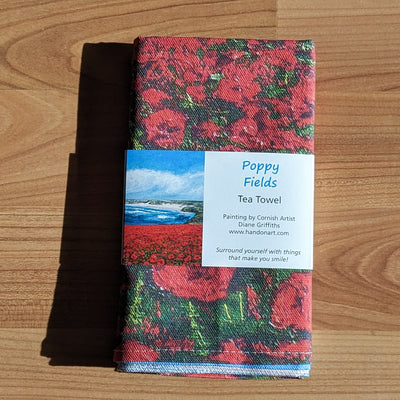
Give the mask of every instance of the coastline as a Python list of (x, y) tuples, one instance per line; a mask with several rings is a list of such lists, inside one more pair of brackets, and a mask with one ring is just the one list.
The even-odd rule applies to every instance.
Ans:
[(178, 211), (182, 211), (182, 209), (186, 206), (182, 204), (181, 204), (165, 202), (165, 203), (156, 204), (152, 204), (147, 202), (139, 203), (131, 203), (127, 202), (126, 205), (129, 205), (142, 207), (156, 209), (173, 210)]

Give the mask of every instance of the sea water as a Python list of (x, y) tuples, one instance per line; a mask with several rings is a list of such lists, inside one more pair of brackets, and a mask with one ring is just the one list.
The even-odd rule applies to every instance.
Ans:
[(184, 224), (192, 218), (194, 217), (195, 213), (182, 211), (177, 209), (165, 209), (158, 207), (144, 205), (126, 204), (125, 207), (125, 225), (147, 225), (170, 224)]

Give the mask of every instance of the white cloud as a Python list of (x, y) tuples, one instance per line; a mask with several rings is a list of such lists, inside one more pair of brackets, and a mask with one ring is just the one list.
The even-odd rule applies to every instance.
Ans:
[(204, 172), (188, 172), (180, 175), (165, 171), (160, 171), (148, 169), (133, 169), (126, 172), (126, 190), (128, 197), (135, 198), (135, 195), (142, 199), (149, 199), (202, 200), (203, 196)]

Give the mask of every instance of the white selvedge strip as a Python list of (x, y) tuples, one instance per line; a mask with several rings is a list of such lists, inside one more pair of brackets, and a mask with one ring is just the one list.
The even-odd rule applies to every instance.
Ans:
[(194, 374), (222, 374), (245, 375), (263, 376), (286, 377), (300, 378), (309, 376), (310, 369), (310, 365), (298, 365), (294, 364), (282, 365), (242, 365), (220, 364), (203, 364), (187, 363), (133, 362), (122, 362), (118, 364), (117, 370), (127, 372), (159, 373)]

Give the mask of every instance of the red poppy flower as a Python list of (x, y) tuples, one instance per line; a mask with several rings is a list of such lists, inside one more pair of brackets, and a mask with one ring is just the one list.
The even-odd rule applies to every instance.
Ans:
[(194, 342), (187, 339), (188, 338), (180, 339), (175, 339), (170, 336), (167, 340), (162, 343), (162, 347), (171, 351), (173, 354), (179, 351), (189, 351), (193, 350), (193, 346)]
[(158, 318), (160, 318), (162, 314), (161, 313), (160, 301), (158, 299), (156, 302), (156, 309), (155, 313)]
[(209, 356), (209, 360), (223, 362), (234, 364), (250, 364), (254, 361), (241, 349), (244, 347), (244, 343), (243, 339), (238, 339), (234, 340), (232, 339), (225, 342), (221, 343), (221, 349), (219, 354)]
[(259, 140), (258, 135), (258, 129), (256, 121), (250, 118), (245, 117), (238, 120), (231, 125), (231, 129), (232, 135), (231, 133), (230, 139), (236, 142), (244, 145), (249, 148), (253, 148), (258, 141)]
[(157, 262), (158, 258), (156, 254), (152, 254), (149, 259), (148, 261), (153, 264), (155, 264)]
[(229, 63), (222, 69), (222, 73), (226, 77), (221, 80), (217, 89), (215, 92), (215, 96), (221, 99), (232, 102), (241, 103), (245, 100), (251, 100), (260, 92), (260, 88), (255, 80), (256, 76), (251, 73), (248, 69), (244, 68), (239, 69), (235, 63)]
[(184, 131), (187, 118), (181, 112), (168, 109), (163, 109), (151, 114), (146, 118), (143, 121), (147, 135), (147, 141), (165, 149), (174, 149), (180, 146), (183, 140), (185, 135)]
[(261, 316), (258, 309), (258, 306), (260, 302), (260, 298), (251, 286), (246, 286), (247, 293), (248, 311), (254, 316), (256, 320), (260, 320)]
[(293, 70), (296, 65), (297, 60), (293, 51), (290, 47), (290, 43), (288, 41), (285, 47), (279, 48), (275, 48), (272, 53), (271, 51), (266, 59), (269, 64), (289, 70)]
[(235, 268), (214, 267), (200, 267), (183, 265), (181, 266), (153, 266), (153, 280), (159, 287), (172, 293), (179, 297), (186, 298), (195, 298), (202, 301), (209, 302), (227, 297), (227, 290), (235, 270)]
[(142, 99), (153, 107), (160, 107), (162, 106), (164, 101), (172, 98), (168, 94), (163, 91), (151, 88), (149, 89), (141, 92)]
[(206, 96), (204, 90), (202, 86), (198, 86), (194, 85), (192, 86), (190, 86), (186, 87), (186, 93), (190, 95), (193, 100), (198, 103), (203, 102)]
[[(273, 149), (276, 150), (288, 150), (294, 153), (301, 149), (305, 149), (312, 152), (313, 148), (313, 139), (309, 137), (300, 137), (296, 132), (294, 128), (289, 126), (292, 117), (288, 118), (286, 116), (276, 119), (271, 119), (267, 113), (260, 113), (255, 115), (254, 120), (256, 120), (259, 128), (259, 134), (254, 140), (253, 148), (262, 151)], [(247, 141), (251, 141), (251, 137), (248, 137)]]
[(309, 103), (307, 99), (303, 98), (302, 100), (298, 99), (294, 99), (293, 113), (293, 117), (300, 128), (307, 126), (305, 125), (313, 124), (314, 118), (314, 103)]
[(234, 49), (228, 51), (224, 54), (225, 56), (230, 58), (232, 60), (238, 60), (243, 57), (246, 56), (246, 53), (242, 51)]
[(229, 145), (222, 146), (218, 149), (221, 151), (236, 152), (237, 152), (241, 150), (240, 148), (234, 145), (229, 144)]
[(157, 336), (159, 335), (160, 331), (159, 325), (152, 325), (151, 320), (151, 318), (146, 317), (142, 319), (144, 320), (143, 321), (141, 329), (142, 329), (144, 333), (152, 335)]
[(196, 52), (198, 44), (192, 41), (192, 47), (182, 43), (176, 43), (177, 47), (174, 47), (174, 52), (170, 53), (161, 48), (157, 49), (152, 48), (152, 44), (145, 45), (151, 49), (149, 54), (141, 55), (140, 62), (144, 64), (144, 75), (143, 80), (150, 82), (154, 82), (158, 87), (161, 86), (169, 87), (172, 80), (175, 85), (182, 87), (186, 84), (194, 84), (195, 82), (204, 84), (210, 74), (210, 64), (203, 63)]
[(268, 111), (266, 109), (262, 108), (258, 102), (255, 101), (247, 103), (241, 107), (241, 109), (247, 118), (255, 120), (256, 116), (256, 115), (263, 114), (268, 115)]
[(185, 82), (191, 84), (197, 81), (199, 82), (203, 82), (205, 78), (205, 71), (208, 67), (203, 65), (197, 55), (190, 52), (183, 48), (179, 48), (181, 49), (177, 49), (171, 58), (170, 62), (177, 77), (181, 78)]
[(311, 332), (311, 273), (292, 273), (290, 278), (280, 284), (271, 305), (271, 323), (277, 328), (282, 329), (291, 326), (296, 329), (305, 329)]
[(249, 71), (252, 75), (257, 77), (262, 86), (268, 85), (274, 82), (273, 81), (274, 71), (268, 60), (268, 54), (263, 53), (263, 54), (258, 56), (260, 57), (249, 65)]
[(115, 353), (114, 362), (129, 362), (150, 361), (154, 361), (158, 359), (158, 353), (153, 349), (134, 340), (128, 340), (123, 343), (116, 349)]
[(207, 78), (213, 73), (215, 72), (216, 66), (218, 59), (218, 53), (216, 50), (208, 49), (204, 49), (205, 53), (203, 57), (203, 64), (207, 66), (208, 68), (208, 72), (207, 70), (208, 75)]
[(272, 274), (268, 274), (264, 273), (263, 274), (265, 277), (265, 281), (267, 288), (271, 288), (272, 278)]
[(294, 343), (285, 342), (281, 342), (276, 349), (272, 349), (260, 342), (253, 344), (254, 350), (258, 353), (262, 353), (274, 358), (284, 358), (288, 359), (299, 358), (304, 361), (307, 358), (311, 359), (311, 340), (304, 339)]
[[(158, 54), (160, 55), (153, 55), (149, 57), (149, 61), (145, 64), (144, 73), (144, 81), (149, 82), (157, 82), (157, 87), (161, 89), (162, 88), (167, 88), (170, 83), (176, 78), (170, 68), (170, 62), (167, 55), (163, 53)], [(143, 82), (140, 78), (138, 82)], [(138, 87), (140, 90), (141, 86)]]
[(124, 230), (124, 248), (123, 259), (127, 265), (135, 264), (152, 265), (162, 266), (168, 263), (168, 265), (179, 265), (195, 261), (201, 259), (201, 252), (202, 226), (186, 224), (182, 225), (125, 225)]

